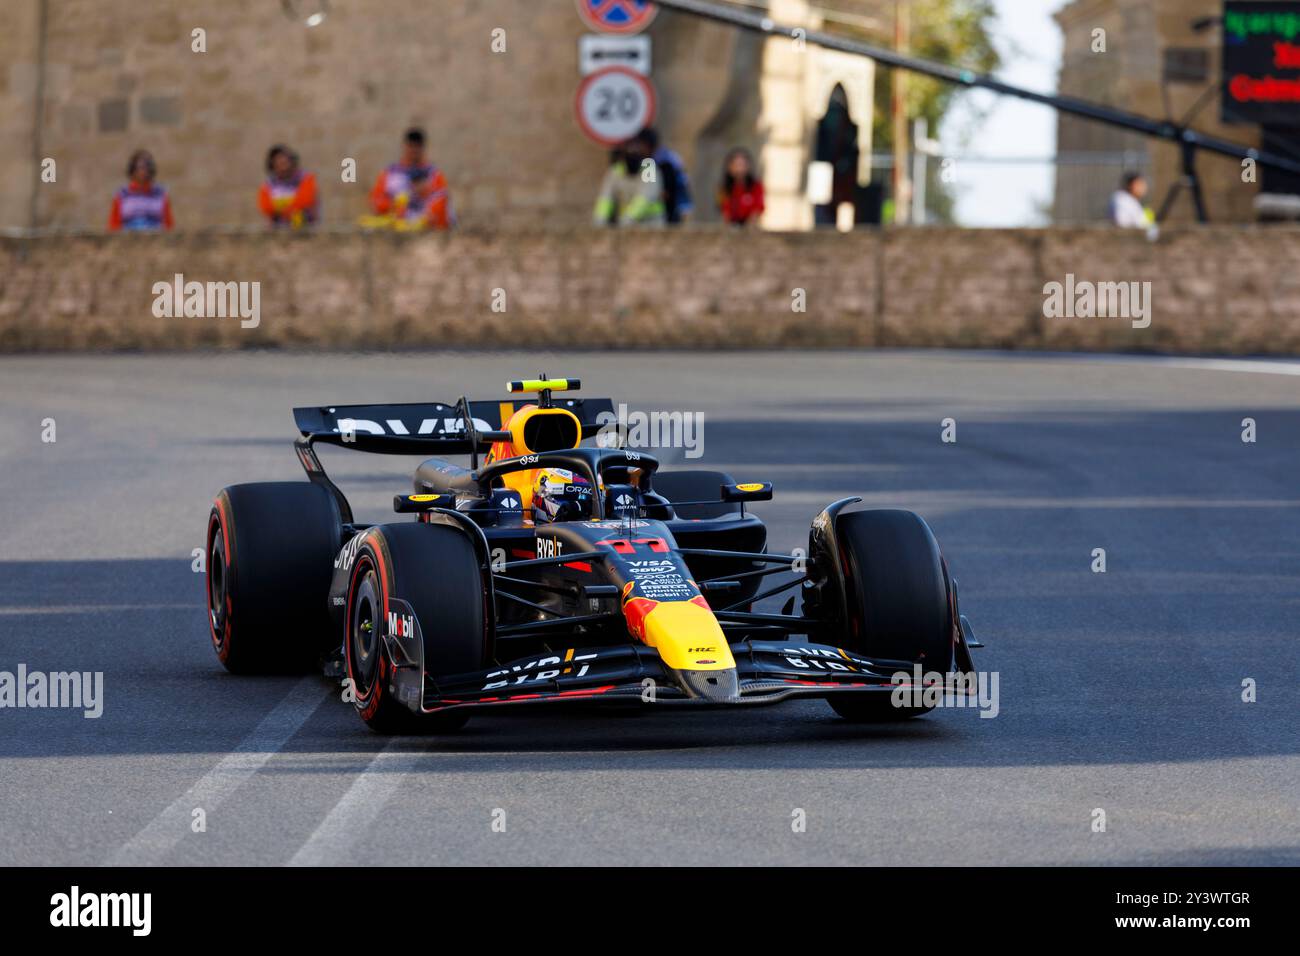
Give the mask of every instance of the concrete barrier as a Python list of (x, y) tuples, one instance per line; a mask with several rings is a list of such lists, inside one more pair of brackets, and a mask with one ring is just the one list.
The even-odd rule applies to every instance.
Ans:
[[(937, 228), (782, 234), (699, 229), (623, 233), (592, 229), (408, 235), (363, 232), (53, 236), (0, 239), (0, 351), (267, 347), (369, 348), (526, 346), (615, 348), (926, 347), (1141, 350), (1181, 352), (1300, 354), (1300, 228), (1213, 226), (1169, 230), (1156, 242), (1110, 229), (968, 230)], [(1045, 287), (1070, 282), (1150, 282), (1150, 324), (1142, 329), (1125, 317), (1065, 318), (1044, 314)], [(255, 328), (243, 328), (239, 318), (157, 316), (157, 283), (171, 284), (178, 273), (187, 282), (258, 283), (260, 318)]]

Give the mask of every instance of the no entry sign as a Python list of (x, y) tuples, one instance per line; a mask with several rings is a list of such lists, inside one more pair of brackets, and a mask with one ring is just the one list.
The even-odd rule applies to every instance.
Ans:
[(648, 0), (576, 0), (579, 14), (586, 24), (592, 29), (600, 32), (629, 34), (640, 32), (653, 20), (657, 13), (657, 7)]
[(621, 144), (652, 123), (656, 110), (656, 99), (654, 90), (647, 78), (627, 67), (613, 66), (598, 71), (586, 77), (578, 88), (575, 105), (577, 119), (585, 134), (596, 143), (611, 147)]

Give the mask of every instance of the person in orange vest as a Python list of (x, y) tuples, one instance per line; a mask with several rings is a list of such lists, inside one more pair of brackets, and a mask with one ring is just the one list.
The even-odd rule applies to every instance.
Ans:
[(157, 170), (152, 154), (142, 149), (134, 152), (129, 159), (127, 169), (128, 183), (114, 195), (108, 226), (109, 231), (152, 231), (169, 230), (174, 227), (169, 195), (166, 189), (155, 182)]
[(258, 206), (273, 228), (288, 228), (297, 229), (317, 222), (319, 207), (315, 175), (301, 170), (298, 155), (287, 146), (276, 144), (269, 149), (266, 161), (268, 177), (259, 189)]
[(445, 175), (437, 166), (427, 161), (425, 154), (425, 134), (420, 128), (411, 128), (405, 134), (401, 160), (388, 166), (379, 174), (370, 195), (372, 208), (377, 215), (390, 217), (398, 227), (448, 229), (456, 223)]

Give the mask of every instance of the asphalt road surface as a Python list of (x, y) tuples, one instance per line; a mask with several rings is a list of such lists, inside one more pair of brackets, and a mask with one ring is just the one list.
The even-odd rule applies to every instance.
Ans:
[[(816, 352), (741, 354), (528, 354), (51, 356), (0, 358), (0, 671), (103, 671), (103, 716), (92, 720), (73, 710), (0, 709), (0, 864), (998, 864), (1300, 864), (1300, 365), (981, 354)], [(998, 716), (948, 708), (900, 726), (848, 726), (818, 700), (726, 713), (476, 718), (459, 736), (389, 742), (369, 732), (324, 677), (235, 678), (222, 671), (207, 641), (202, 575), (190, 569), (215, 492), (234, 482), (302, 477), (291, 449), (293, 404), (497, 398), (506, 379), (544, 372), (582, 376), (585, 395), (610, 395), (634, 408), (704, 412), (703, 466), (775, 483), (778, 499), (755, 509), (768, 520), (773, 548), (804, 545), (811, 517), (830, 499), (860, 493), (868, 505), (913, 508), (931, 521), (962, 590), (962, 606), (987, 644), (976, 664), (999, 677)], [(321, 455), (365, 520), (382, 520), (392, 493), (408, 489), (412, 461), (327, 448)], [(1256, 421), (1256, 442), (1242, 442), (1244, 418)], [(946, 418), (956, 420), (956, 442), (940, 440)], [(55, 419), (55, 442), (42, 442), (43, 420)], [(1095, 549), (1105, 549), (1106, 573), (1093, 572)]]

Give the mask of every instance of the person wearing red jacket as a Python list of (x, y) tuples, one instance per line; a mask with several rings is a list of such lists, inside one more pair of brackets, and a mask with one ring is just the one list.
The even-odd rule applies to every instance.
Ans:
[(268, 177), (260, 187), (258, 199), (259, 207), (273, 228), (289, 228), (296, 229), (314, 224), (318, 220), (319, 207), (315, 174), (303, 172), (300, 167), (298, 155), (286, 146), (276, 144), (269, 150), (266, 162)]
[(753, 162), (750, 153), (742, 148), (734, 148), (728, 153), (724, 163), (724, 174), (718, 191), (718, 206), (725, 222), (738, 226), (744, 226), (757, 219), (765, 209), (763, 183), (753, 174)]
[(110, 212), (108, 231), (150, 231), (169, 230), (174, 227), (169, 195), (166, 189), (155, 183), (157, 168), (151, 153), (142, 149), (134, 152), (129, 159), (127, 169), (128, 183), (115, 193)]
[(420, 128), (411, 128), (405, 134), (401, 161), (388, 166), (379, 174), (370, 195), (372, 209), (377, 215), (391, 217), (395, 225), (407, 228), (447, 229), (456, 224), (446, 178), (439, 168), (425, 159), (425, 133)]

